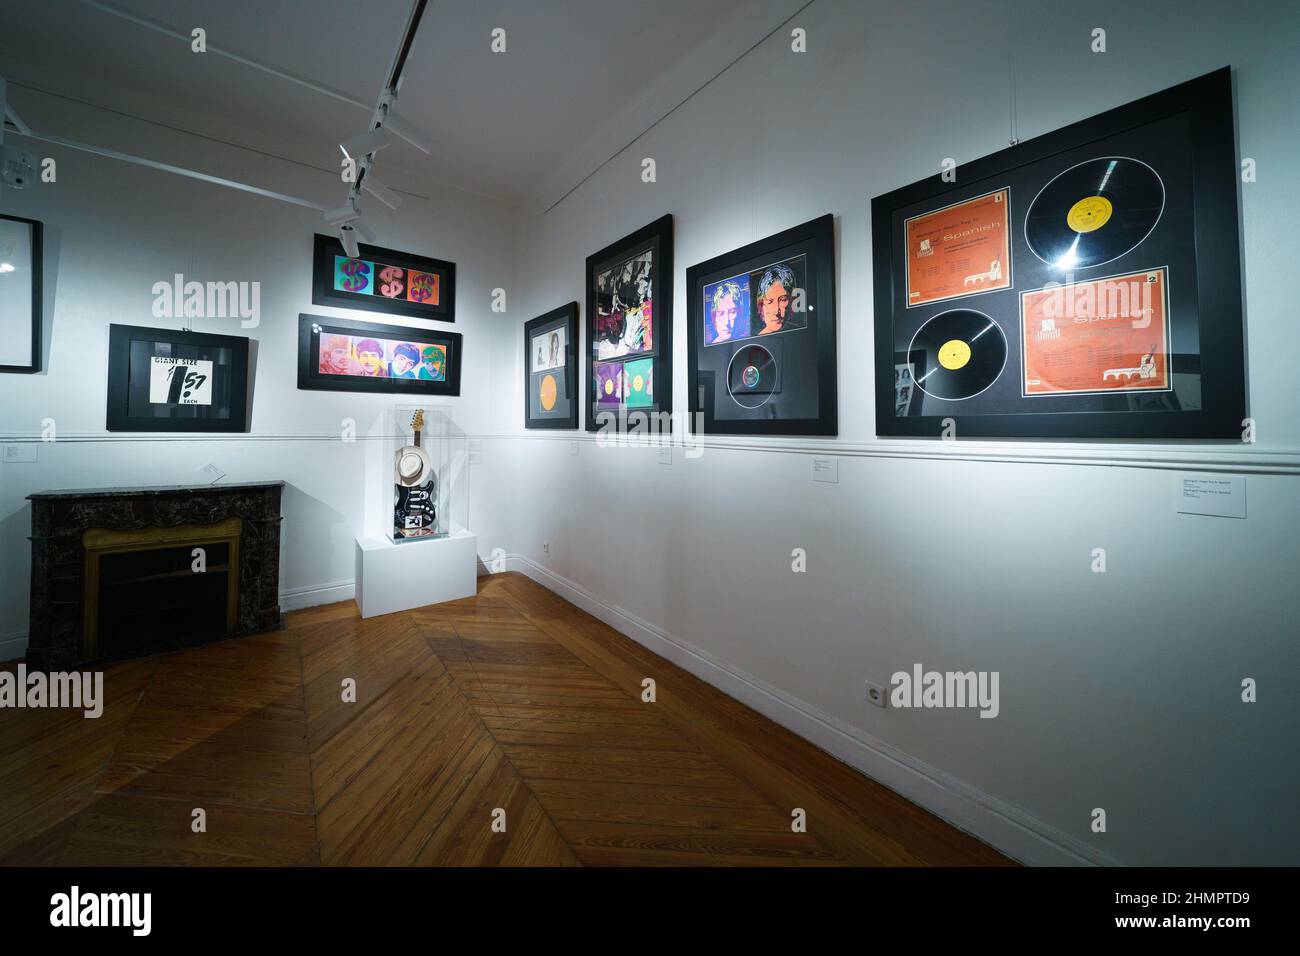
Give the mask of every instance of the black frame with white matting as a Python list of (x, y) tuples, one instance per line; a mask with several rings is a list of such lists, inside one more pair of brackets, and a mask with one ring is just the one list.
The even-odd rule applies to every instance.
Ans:
[[(655, 415), (662, 431), (671, 428), (671, 420), (663, 421), (656, 417), (672, 413), (673, 241), (673, 215), (668, 214), (586, 258), (585, 429), (593, 432), (613, 425), (619, 431), (651, 431), (648, 415)], [(598, 401), (599, 385), (609, 379), (597, 374), (617, 367), (617, 379), (629, 394), (621, 395), (616, 410)], [(627, 366), (635, 364), (639, 371), (648, 360), (650, 377), (640, 376), (643, 387), (654, 395), (650, 403), (629, 405), (633, 382), (625, 382)], [(650, 348), (621, 351), (636, 332), (626, 317), (634, 312), (644, 320), (646, 303), (649, 307)], [(648, 261), (648, 271), (640, 270)]]
[(112, 324), (109, 328), (109, 356), (106, 427), (108, 431), (243, 432), (248, 430), (249, 339), (244, 337)]
[[(9, 294), (0, 286), (0, 373), (34, 373), (40, 371), (42, 291), (42, 222), (35, 220), (0, 214), (0, 283), (13, 282), (17, 291)], [(14, 238), (12, 250), (5, 240), (5, 232), (26, 233), (26, 257), (19, 255), (24, 245), (20, 238)], [(6, 357), (27, 361), (5, 361)]]
[[(1246, 410), (1238, 202), (1231, 74), (1227, 67), (960, 166), (946, 180), (942, 173), (873, 199), (876, 432), (881, 436), (1143, 439), (1240, 439)], [(903, 394), (897, 390), (898, 375), (915, 383)]]
[[(313, 252), (313, 304), (391, 314), (414, 318), (455, 322), (456, 264), (447, 261), (364, 244), (358, 244), (358, 257), (350, 261), (370, 268), (357, 274), (354, 281), (365, 284), (358, 292), (336, 288), (335, 271), (337, 260), (348, 259), (339, 238), (316, 233)], [(437, 303), (411, 301), (410, 273), (422, 273), (437, 277)], [(391, 278), (385, 279), (381, 274), (381, 267), (396, 270)]]
[[(302, 313), (299, 317), (298, 358), (298, 389), (314, 390), (383, 393), (403, 395), (431, 395), (460, 396), (462, 337), (460, 333), (378, 323), (368, 323), (320, 315)], [(445, 348), (444, 378), (440, 380), (354, 373), (334, 374), (321, 372), (321, 335), (333, 335), (355, 340), (373, 339), (380, 343), (394, 343), (414, 345), (418, 354), (426, 344)]]
[(689, 323), (688, 376), (692, 430), (710, 434), (765, 435), (834, 435), (838, 433), (834, 229), (834, 215), (828, 214), (688, 268), (687, 289)]
[[(578, 303), (574, 301), (527, 322), (524, 327), (524, 378), (525, 382), (524, 423), (526, 428), (551, 429), (577, 429), (580, 397), (577, 391)], [(544, 407), (549, 394), (552, 405), (550, 409)]]

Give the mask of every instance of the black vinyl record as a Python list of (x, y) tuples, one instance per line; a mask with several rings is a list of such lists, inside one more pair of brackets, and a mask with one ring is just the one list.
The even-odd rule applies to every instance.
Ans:
[(1166, 192), (1160, 177), (1152, 167), (1136, 159), (1112, 156), (1092, 159), (1065, 170), (1048, 182), (1030, 204), (1025, 223), (1025, 239), (1036, 257), (1064, 271), (1087, 268), (1117, 259), (1140, 244), (1154, 230), (1163, 210)]
[(778, 366), (770, 351), (761, 345), (749, 344), (737, 350), (730, 361), (727, 376), (728, 392), (736, 403), (746, 408), (758, 408), (770, 399), (776, 387)]
[(948, 400), (968, 399), (988, 388), (999, 376), (1005, 366), (1008, 353), (1006, 338), (1000, 327), (989, 316), (973, 310), (959, 309), (938, 314), (925, 322), (913, 337), (908, 352), (908, 360), (915, 368), (928, 370), (916, 378), (916, 386), (933, 397)]

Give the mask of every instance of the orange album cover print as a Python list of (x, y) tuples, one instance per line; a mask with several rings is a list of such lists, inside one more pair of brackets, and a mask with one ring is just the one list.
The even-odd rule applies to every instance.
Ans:
[(1167, 291), (1167, 269), (1162, 268), (1075, 283), (1055, 284), (1021, 294), (1023, 394), (1027, 396), (1072, 393), (1120, 392), (1169, 390), (1170, 386)]
[(1012, 287), (1009, 229), (1009, 190), (1005, 188), (905, 220), (904, 235), (907, 247), (907, 306), (911, 307)]

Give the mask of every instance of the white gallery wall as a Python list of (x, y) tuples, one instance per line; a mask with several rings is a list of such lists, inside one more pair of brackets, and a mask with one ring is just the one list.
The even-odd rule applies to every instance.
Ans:
[[(521, 216), (510, 342), (514, 399), (499, 407), (496, 428), (516, 434), (508, 520), (517, 566), (631, 635), (1024, 861), (1159, 864), (1295, 863), (1299, 852), (1297, 736), (1300, 728), (1300, 588), (1300, 419), (1294, 356), (1300, 349), (1291, 252), (1300, 199), (1295, 176), (1300, 144), (1300, 6), (1290, 2), (864, 2), (817, 0), (560, 201), (544, 194)], [(946, 156), (962, 163), (1226, 65), (1235, 68), (1240, 154), (1257, 160), (1258, 179), (1241, 190), (1250, 413), (1257, 423), (1257, 444), (921, 443), (874, 438), (870, 198), (937, 172)], [(522, 320), (584, 296), (584, 257), (667, 212), (675, 216), (674, 408), (686, 410), (686, 267), (830, 211), (836, 218), (840, 437), (831, 440), (711, 439), (697, 458), (676, 447), (667, 466), (656, 448), (600, 447), (584, 435), (523, 432)], [(919, 664), (927, 669), (1000, 672), (1000, 715), (982, 720), (974, 710), (881, 710), (867, 704), (863, 686)], [(1177, 476), (1222, 469), (1246, 475), (1249, 516), (1241, 520), (1176, 514)], [(838, 456), (839, 483), (812, 481), (812, 452)], [(807, 30), (807, 53), (791, 53), (791, 28)], [(1241, 680), (1258, 680), (1258, 703), (1241, 702)], [(806, 549), (807, 573), (792, 573), (793, 549)], [(1106, 573), (1093, 573), (1093, 549), (1106, 549)], [(657, 182), (641, 181), (644, 158), (655, 159)], [(1091, 52), (1096, 27), (1106, 29), (1106, 53)], [(1096, 808), (1106, 811), (1106, 832), (1093, 831)]]
[[(319, 212), (78, 151), (26, 141), (25, 149), (56, 159), (56, 183), (0, 192), (4, 212), (43, 221), (46, 325), (42, 373), (0, 375), (0, 439), (36, 461), (0, 463), (0, 660), (20, 656), (27, 643), (31, 492), (70, 488), (207, 483), (201, 469), (212, 463), (227, 474), (221, 481), (285, 480), (281, 584), (285, 609), (352, 597), (355, 536), (366, 528), (366, 512), (391, 508), (391, 490), (366, 484), (367, 460), (392, 454), (379, 437), (387, 407), (412, 401), (391, 395), (297, 390), (297, 317), (304, 312), (453, 330), (465, 336), (461, 397), (425, 399), (420, 403), (443, 409), (463, 432), (482, 435), (493, 413), (492, 347), (498, 338), (489, 334), (491, 289), (509, 284), (512, 210), (498, 201), (432, 186), (405, 194), (397, 212), (369, 202), (366, 213), (386, 246), (457, 262), (457, 322), (452, 325), (311, 304), (312, 235), (328, 231)], [(193, 435), (108, 433), (104, 428), (109, 324), (181, 328), (253, 338), (251, 427), (247, 434)], [(29, 124), (41, 131), (200, 170), (330, 205), (341, 203), (346, 187), (330, 169), (338, 154), (323, 155), (318, 170), (12, 86), (10, 95)], [(260, 282), (260, 317), (256, 327), (244, 328), (240, 318), (155, 318), (153, 285), (181, 273), (187, 281)], [(505, 540), (497, 509), (486, 506), (499, 443), (478, 440), (467, 480), (469, 519), (485, 560)], [(342, 441), (344, 419), (356, 421), (356, 442)], [(54, 427), (56, 442), (41, 441), (48, 424)]]

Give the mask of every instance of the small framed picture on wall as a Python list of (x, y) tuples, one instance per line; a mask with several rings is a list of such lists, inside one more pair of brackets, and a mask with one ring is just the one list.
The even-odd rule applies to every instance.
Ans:
[(578, 428), (577, 353), (578, 330), (577, 325), (578, 302), (571, 302), (525, 323), (525, 428), (574, 429)]
[(249, 365), (249, 338), (145, 327), (110, 325), (107, 413), (107, 431), (247, 432), (247, 413)]
[(39, 371), (41, 343), (42, 275), (42, 225), (39, 221), (0, 215), (0, 372), (33, 373)]

